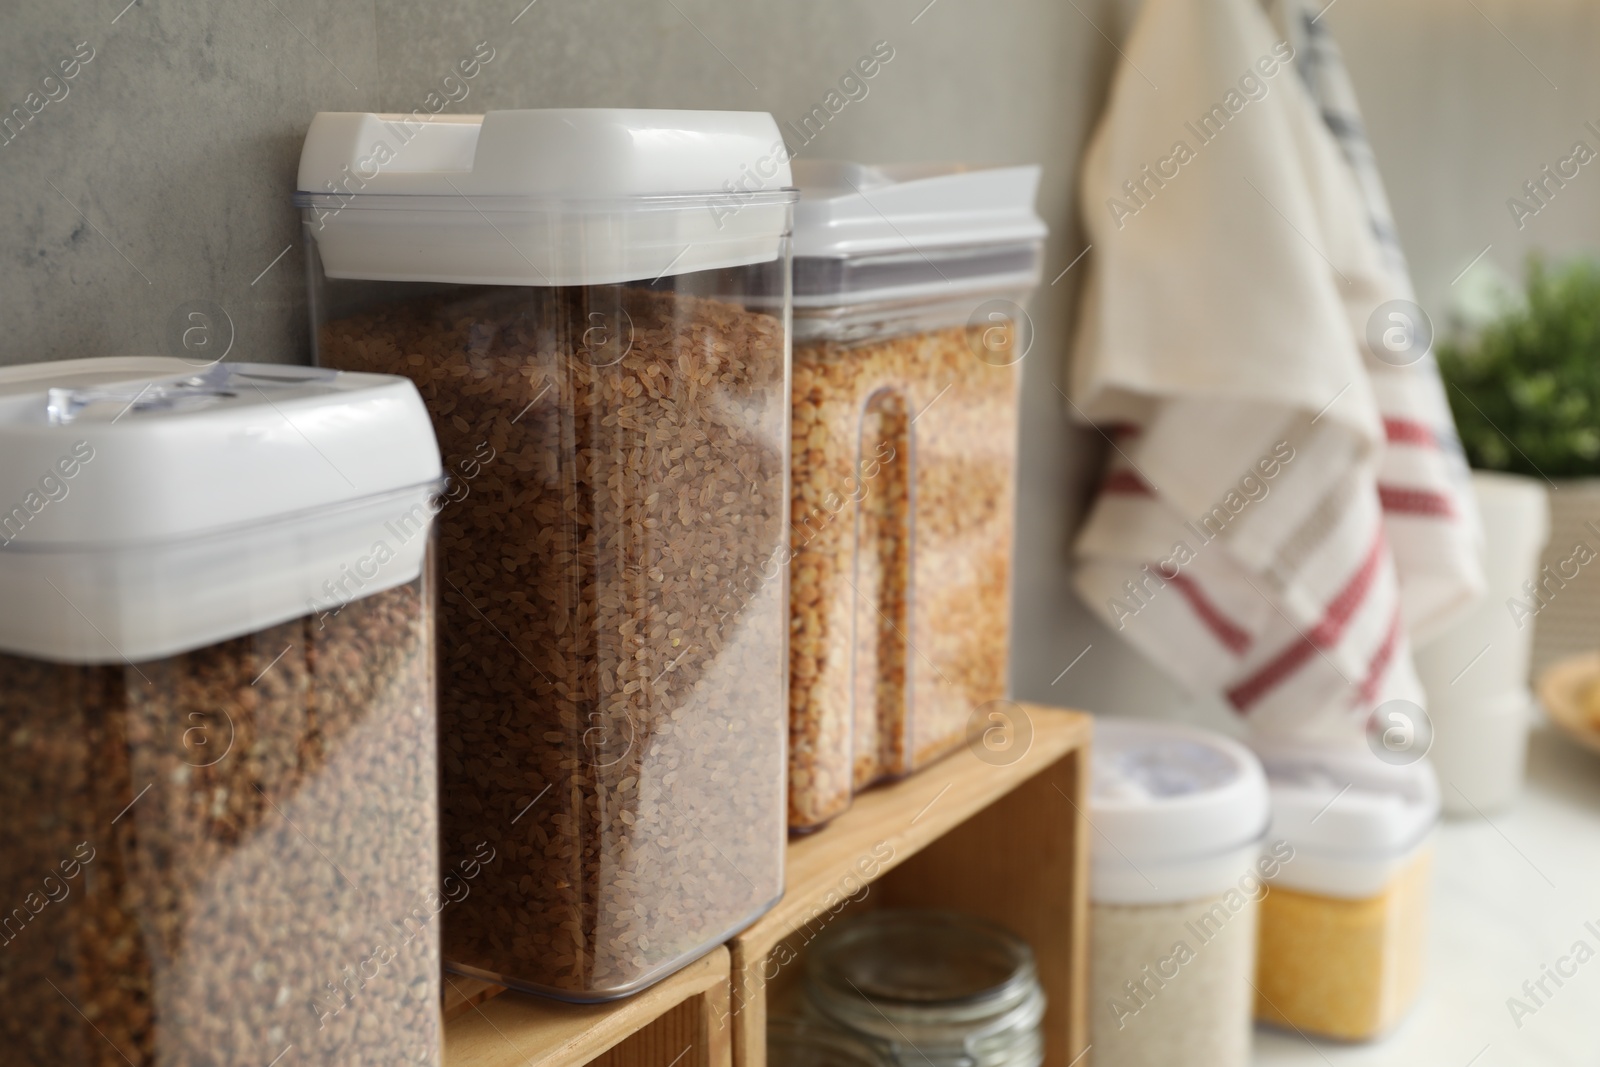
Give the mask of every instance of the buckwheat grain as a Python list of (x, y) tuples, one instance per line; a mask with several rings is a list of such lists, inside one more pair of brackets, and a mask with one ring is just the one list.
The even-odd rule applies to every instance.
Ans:
[(131, 666), (70, 666), (0, 655), (0, 925), (0, 999), (5, 1063), (30, 1067), (262, 1067), (293, 1045), (294, 1062), (360, 1067), (437, 1066), (440, 1061), (438, 925), (428, 899), (438, 886), (432, 615), (421, 580), (347, 604), (338, 615), (304, 618), (184, 654)]
[(469, 898), (445, 916), (446, 957), (452, 964), (534, 990), (585, 999), (625, 992), (663, 975), (748, 923), (781, 895), (783, 846), (784, 570), (786, 375), (783, 324), (779, 318), (684, 292), (601, 286), (578, 289), (468, 288), (381, 306), (325, 325), (319, 359), (328, 366), (409, 374), (428, 404), (445, 455), (467, 493), (441, 513), (443, 818), (447, 851), (467, 850), (486, 837), (499, 856)]

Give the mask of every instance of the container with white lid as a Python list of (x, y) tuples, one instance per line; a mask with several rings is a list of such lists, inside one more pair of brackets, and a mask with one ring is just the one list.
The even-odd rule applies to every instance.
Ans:
[(489, 838), (499, 857), (490, 877), (445, 915), (446, 961), (459, 972), (578, 1002), (622, 997), (668, 975), (759, 916), (782, 894), (788, 433), (790, 168), (775, 122), (763, 113), (556, 108), (437, 118), (337, 113), (317, 115), (305, 138), (297, 194), (312, 260), (314, 346), (320, 365), (409, 375), (424, 396), (456, 487), (441, 521), (443, 820), (447, 853)]
[(884, 777), (906, 774), (959, 745), (975, 710), (1006, 695), (1009, 660), (1010, 588), (1020, 363), (1032, 341), (1032, 324), (1021, 307), (1038, 278), (1045, 226), (1034, 210), (1039, 167), (893, 166), (815, 161), (794, 166), (802, 196), (795, 213), (795, 327), (791, 552), (790, 825), (814, 829), (847, 808), (853, 793)]
[(1167, 723), (1099, 718), (1096, 723), (1091, 765), (1090, 972), (1088, 1000), (1092, 1062), (1100, 1067), (1153, 1067), (1180, 1062), (1197, 1067), (1242, 1067), (1249, 1060), (1257, 908), (1268, 872), (1275, 873), (1290, 855), (1280, 846), (1261, 852), (1268, 819), (1268, 787), (1259, 761), (1246, 747), (1209, 731)]
[(1441, 808), (1436, 776), (1426, 760), (1399, 767), (1380, 761), (1364, 747), (1348, 750), (1279, 743), (1257, 746), (1268, 774), (1274, 810), (1270, 839), (1287, 841), (1295, 858), (1276, 873), (1262, 907), (1256, 1012), (1259, 1019), (1304, 1031), (1348, 1040), (1370, 1039), (1390, 1030), (1414, 1002), (1423, 974), (1432, 839)]
[(108, 1042), (129, 1062), (167, 1067), (255, 1063), (290, 1045), (310, 1060), (356, 1064), (439, 1064), (438, 860), (432, 604), (427, 558), (442, 465), (420, 397), (404, 378), (265, 364), (217, 364), (201, 372), (176, 361), (121, 358), (7, 369), (0, 386), (0, 739), (0, 952), (0, 990), (10, 1007), (0, 1031), (17, 1064), (104, 1064)]
[[(1426, 693), (1434, 740), (1427, 753), (1440, 778), (1457, 786), (1440, 792), (1445, 815), (1476, 818), (1503, 810), (1516, 799), (1522, 788), (1534, 694), (1530, 691), (1536, 626), (1541, 639), (1552, 629), (1571, 631), (1542, 610), (1537, 621), (1516, 610), (1515, 604), (1540, 605), (1524, 591), (1529, 581), (1542, 582), (1541, 557), (1552, 536), (1552, 502), (1542, 481), (1518, 475), (1475, 470), (1470, 477), (1484, 536), (1479, 551), (1487, 588), (1481, 600), (1446, 629), (1415, 649), (1416, 670)], [(1593, 600), (1583, 589), (1562, 590), (1562, 603), (1587, 604)], [(1562, 560), (1576, 552), (1576, 542), (1556, 541)]]
[(0, 396), (38, 391), (42, 388), (84, 387), (157, 377), (171, 377), (198, 373), (201, 367), (183, 360), (164, 356), (124, 356), (60, 360), (42, 364), (24, 364), (0, 367)]
[(859, 340), (966, 323), (973, 307), (983, 299), (1002, 296), (1021, 303), (1039, 280), (1046, 226), (1034, 209), (1041, 168), (1035, 165), (994, 167), (929, 164), (868, 165), (833, 161), (804, 161), (793, 166), (802, 197), (795, 211), (795, 297), (796, 339)]

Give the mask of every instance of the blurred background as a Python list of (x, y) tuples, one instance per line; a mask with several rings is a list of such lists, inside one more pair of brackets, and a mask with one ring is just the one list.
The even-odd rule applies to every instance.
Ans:
[[(1013, 662), (1015, 692), (1020, 698), (1150, 714), (1183, 698), (1089, 616), (1069, 589), (1069, 544), (1102, 450), (1098, 435), (1071, 426), (1058, 392), (1079, 271), (1057, 277), (1084, 248), (1075, 202), (1078, 165), (1137, 4), (1089, 0), (926, 0), (717, 3), (706, 0), (497, 0), (334, 2), (263, 0), (221, 6), (190, 0), (95, 0), (89, 4), (12, 4), (0, 17), (0, 98), (9, 112), (84, 41), (93, 53), (63, 99), (49, 102), (0, 151), (0, 216), (6, 220), (0, 262), (0, 363), (166, 350), (169, 314), (187, 301), (209, 300), (225, 309), (236, 331), (230, 359), (301, 362), (308, 359), (303, 250), (290, 200), (303, 132), (317, 110), (409, 111), (424, 106), (458, 62), (485, 43), (493, 56), (446, 111), (578, 105), (763, 110), (797, 124), (880, 39), (895, 57), (799, 154), (799, 158), (1043, 164), (1039, 210), (1051, 227), (1044, 279), (1030, 307), (1039, 335), (1025, 368)], [(1520, 230), (1505, 203), (1600, 118), (1600, 7), (1579, 0), (1337, 0), (1324, 14), (1345, 52), (1422, 304), (1438, 321), (1479, 271), (1519, 276), (1529, 248), (1564, 255), (1600, 243), (1600, 177), (1585, 172)]]
[[(304, 132), (316, 112), (635, 106), (770, 111), (788, 134), (863, 56), (885, 41), (893, 58), (796, 153), (799, 158), (1043, 165), (1038, 211), (1051, 227), (1042, 282), (1029, 306), (1038, 334), (1025, 361), (1012, 630), (1012, 692), (1018, 699), (1153, 717), (1183, 717), (1234, 730), (1235, 718), (1216, 705), (1199, 706), (1089, 613), (1072, 590), (1071, 545), (1106, 457), (1103, 437), (1072, 422), (1061, 394), (1086, 244), (1077, 201), (1079, 168), (1138, 4), (1113, 0), (448, 0), (76, 0), (71, 4), (13, 2), (0, 9), (0, 220), (0, 365), (113, 354), (175, 353), (177, 310), (203, 300), (226, 312), (230, 360), (300, 363), (310, 360), (305, 254), (291, 197)], [(1507, 202), (1581, 140), (1600, 142), (1600, 5), (1581, 0), (1334, 0), (1322, 13), (1343, 48), (1421, 303), (1442, 330), (1502, 278), (1520, 282), (1530, 250), (1559, 259), (1600, 248), (1600, 166), (1585, 166), (1535, 216), (1517, 219)], [(1507, 969), (1501, 986), (1439, 965), (1434, 1004), (1408, 1038), (1360, 1063), (1477, 1063), (1480, 1039), (1457, 1031), (1471, 1014), (1510, 1034), (1501, 1000), (1563, 947), (1580, 918), (1562, 911), (1530, 943), (1513, 916), (1539, 910), (1546, 868), (1576, 894), (1600, 862), (1556, 851), (1564, 840), (1594, 841), (1593, 776), (1578, 750), (1535, 736), (1529, 777), (1553, 782), (1535, 808), (1459, 837), (1440, 869), (1453, 890), (1437, 914), (1450, 961), (1490, 952)], [(1576, 1063), (1587, 1031), (1562, 1034), (1546, 1017), (1513, 1055), (1501, 1049), (1487, 1063)], [(1273, 1062), (1346, 1063), (1358, 1055), (1280, 1035), (1258, 1039)], [(63, 95), (35, 108), (43, 79), (74, 57), (80, 68)], [(1593, 993), (1564, 1000), (1556, 1010), (1577, 1028)], [(445, 82), (467, 57), (481, 62), (474, 79)], [(1505, 846), (1535, 853), (1525, 869)]]

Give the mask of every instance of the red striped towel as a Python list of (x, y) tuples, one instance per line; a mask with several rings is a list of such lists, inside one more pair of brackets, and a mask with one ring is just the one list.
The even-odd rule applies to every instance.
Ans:
[(1081, 196), (1093, 250), (1075, 345), (1070, 402), (1077, 415), (1105, 429), (1110, 462), (1078, 544), (1078, 592), (1112, 627), (1192, 690), (1220, 695), (1263, 732), (1346, 737), (1365, 728), (1371, 708), (1396, 697), (1425, 702), (1410, 660), (1411, 639), (1442, 627), (1481, 593), (1477, 521), (1464, 462), (1432, 357), (1377, 356), (1367, 343), (1370, 322), (1386, 329), (1413, 292), (1342, 62), (1322, 25), (1296, 3), (1281, 3), (1274, 23), (1250, 0), (1146, 0), (1085, 160)]

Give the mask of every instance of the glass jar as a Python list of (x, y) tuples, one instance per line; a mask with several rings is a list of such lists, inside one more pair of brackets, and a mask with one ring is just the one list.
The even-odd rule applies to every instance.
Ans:
[(894, 1067), (873, 1048), (830, 1026), (798, 1019), (771, 1017), (767, 1026), (767, 1067)]
[(1274, 876), (1262, 905), (1257, 972), (1256, 1018), (1272, 1024), (1343, 1040), (1369, 1040), (1387, 1033), (1404, 1017), (1418, 996), (1424, 973), (1431, 879), (1432, 842), (1441, 804), (1437, 780), (1427, 760), (1398, 766), (1384, 763), (1365, 748), (1343, 750), (1281, 743), (1257, 746), (1268, 774), (1273, 806), (1272, 836), (1289, 842), (1295, 859)]
[(1250, 1057), (1257, 910), (1266, 878), (1284, 860), (1260, 853), (1268, 818), (1267, 788), (1259, 761), (1247, 748), (1211, 732), (1172, 724), (1100, 718), (1095, 725), (1089, 821), (1097, 831), (1091, 844), (1088, 1015), (1094, 1067), (1246, 1067)]
[(1046, 998), (1038, 979), (1030, 946), (1002, 927), (966, 915), (916, 910), (882, 910), (842, 923), (819, 936), (808, 954), (805, 984), (809, 1002), (822, 1018), (882, 1050), (887, 1059), (900, 1067), (1039, 1067), (1044, 1058), (1043, 1018)]
[[(312, 260), (315, 349), (321, 365), (410, 375), (426, 400), (456, 489), (441, 518), (443, 822), (447, 850), (488, 838), (498, 858), (483, 884), (445, 918), (446, 961), (457, 972), (579, 1002), (621, 997), (661, 979), (737, 932), (777, 901), (783, 889), (789, 322), (790, 174), (772, 117), (753, 113), (575, 109), (495, 112), (418, 124), (396, 115), (319, 114), (305, 139), (298, 197)], [(765, 188), (723, 191), (745, 168), (766, 178)]]
[(795, 165), (802, 196), (796, 212), (794, 400), (791, 548), (790, 826), (811, 830), (846, 809), (854, 792), (883, 777), (907, 774), (960, 744), (975, 710), (1007, 692), (1011, 566), (1020, 362), (1032, 343), (1032, 325), (1020, 305), (1037, 281), (1045, 226), (1033, 211), (1039, 168), (941, 168), (820, 163)]
[(301, 1062), (436, 1067), (441, 1063), (439, 909), (461, 879), (440, 885), (430, 528), (441, 463), (420, 398), (405, 379), (270, 365), (219, 365), (204, 373), (139, 377), (112, 360), (102, 369), (77, 360), (65, 375), (32, 367), (33, 389), (9, 375), (0, 394), (0, 499), (8, 503), (0, 561), (0, 933), (0, 982), (6, 1062), (24, 1067), (257, 1067), (292, 1048)]

